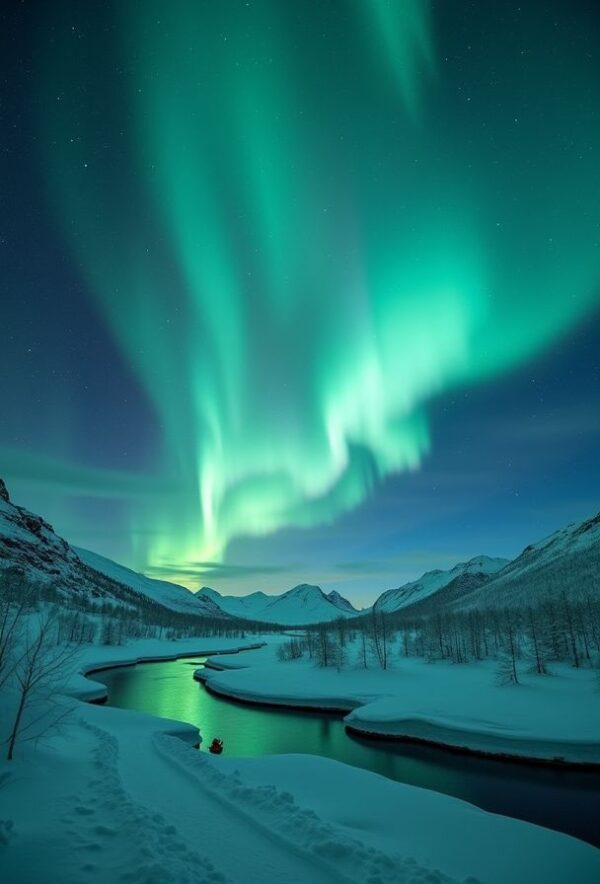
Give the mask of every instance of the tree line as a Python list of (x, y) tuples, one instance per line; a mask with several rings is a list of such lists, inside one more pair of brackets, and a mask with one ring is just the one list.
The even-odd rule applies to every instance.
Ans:
[(278, 652), (280, 660), (310, 658), (317, 666), (343, 668), (349, 665), (387, 670), (395, 659), (415, 657), (430, 661), (447, 660), (458, 664), (487, 659), (498, 660), (498, 681), (518, 684), (520, 672), (526, 670), (542, 675), (548, 673), (552, 662), (567, 662), (576, 668), (596, 666), (600, 660), (600, 599), (591, 595), (574, 599), (563, 592), (520, 606), (444, 611), (415, 617), (406, 612), (385, 613), (375, 607), (367, 614), (351, 620), (343, 619), (310, 627), (281, 646)]
[(101, 594), (70, 593), (58, 581), (35, 581), (21, 568), (11, 567), (0, 570), (0, 717), (3, 725), (0, 739), (5, 740), (7, 759), (12, 760), (18, 741), (37, 738), (60, 723), (69, 707), (60, 699), (61, 689), (76, 667), (80, 646), (88, 644), (120, 645), (131, 639), (150, 638), (176, 639), (211, 636), (243, 638), (249, 633), (279, 628), (225, 617), (213, 617), (173, 611), (124, 586), (120, 600), (110, 600)]

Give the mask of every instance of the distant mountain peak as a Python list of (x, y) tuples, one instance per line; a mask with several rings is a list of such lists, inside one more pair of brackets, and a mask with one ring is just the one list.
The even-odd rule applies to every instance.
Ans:
[[(448, 569), (435, 569), (425, 572), (419, 579), (407, 583), (397, 588), (386, 591), (374, 602), (377, 609), (389, 613), (409, 607), (432, 597), (449, 585), (466, 578), (477, 578), (476, 582), (480, 584), (504, 568), (508, 563), (507, 559), (478, 555), (465, 562), (461, 562)], [(474, 581), (469, 579), (468, 583), (472, 585)]]
[(336, 590), (332, 590), (326, 596), (332, 604), (344, 611), (358, 613), (357, 609), (351, 604), (351, 602), (344, 597)]
[(207, 596), (221, 598), (221, 594), (216, 590), (207, 586), (203, 586), (194, 592), (195, 595), (203, 594)]
[(324, 596), (322, 590), (319, 586), (303, 583), (297, 585), (283, 594), (285, 595), (310, 596), (316, 595), (319, 596)]
[(4, 480), (0, 477), (0, 499), (7, 503), (10, 503), (10, 497)]
[(257, 591), (245, 596), (221, 595), (210, 589), (198, 591), (214, 600), (227, 614), (240, 618), (290, 626), (300, 626), (335, 620), (344, 617), (356, 616), (357, 612), (350, 603), (337, 593), (326, 595), (319, 586), (306, 583), (301, 583), (279, 595), (268, 595), (261, 591)]
[(600, 563), (600, 512), (580, 522), (572, 523), (537, 541), (526, 546), (518, 556), (512, 560), (481, 555), (461, 563), (446, 571), (429, 571), (419, 579), (383, 593), (375, 603), (379, 609), (390, 613), (410, 608), (411, 612), (420, 615), (443, 609), (466, 610), (472, 608), (530, 604), (536, 600), (556, 596), (564, 592), (575, 598), (597, 596), (600, 589), (598, 578)]

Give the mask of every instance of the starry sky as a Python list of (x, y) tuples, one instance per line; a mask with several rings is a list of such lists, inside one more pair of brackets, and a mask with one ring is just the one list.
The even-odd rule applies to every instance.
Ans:
[(232, 593), (283, 591), (298, 582), (314, 582), (366, 605), (382, 590), (477, 554), (514, 556), (531, 540), (600, 510), (600, 8), (585, 0), (485, 3), (462, 0), (326, 0), (313, 4), (264, 0), (23, 1), (1, 6), (0, 371), (0, 471), (17, 501), (47, 517), (65, 538), (156, 577)]

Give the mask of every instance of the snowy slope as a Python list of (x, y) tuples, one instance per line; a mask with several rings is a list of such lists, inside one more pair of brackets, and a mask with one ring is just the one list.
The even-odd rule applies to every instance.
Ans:
[(269, 596), (261, 592), (256, 592), (244, 597), (222, 596), (216, 591), (205, 586), (197, 593), (199, 597), (205, 596), (217, 604), (226, 613), (238, 617), (285, 625), (306, 625), (319, 622), (329, 621), (343, 617), (357, 616), (357, 612), (348, 601), (335, 592), (325, 595), (317, 585), (301, 584), (278, 596)]
[(40, 577), (52, 578), (62, 573), (66, 573), (77, 564), (78, 558), (66, 542), (55, 534), (51, 525), (42, 518), (11, 502), (4, 484), (0, 478), (0, 569), (14, 565), (30, 571), (39, 573)]
[(268, 622), (276, 622), (294, 625), (299, 625), (321, 621), (337, 619), (341, 616), (352, 616), (352, 613), (345, 610), (332, 602), (322, 591), (320, 587), (307, 584), (301, 584), (271, 601), (262, 614), (268, 616)]
[(582, 599), (600, 594), (600, 512), (592, 518), (566, 526), (540, 541), (526, 547), (520, 555), (508, 564), (488, 582), (476, 589), (457, 603), (461, 607), (497, 605), (526, 604), (542, 597), (558, 597), (564, 592), (572, 599)]
[(526, 547), (521, 554), (511, 561), (483, 556), (477, 557), (448, 571), (430, 571), (419, 580), (383, 594), (376, 603), (377, 608), (389, 613), (409, 609), (411, 615), (426, 615), (439, 610), (454, 610), (478, 607), (525, 605), (547, 597), (557, 597), (565, 592), (569, 598), (581, 600), (600, 593), (600, 513), (589, 519), (568, 525), (545, 538)]
[(468, 578), (468, 583), (475, 581), (479, 585), (501, 570), (508, 563), (507, 559), (478, 556), (468, 561), (458, 564), (451, 569), (445, 570), (438, 569), (427, 572), (416, 581), (410, 582), (398, 588), (386, 591), (378, 599), (375, 604), (377, 610), (386, 613), (391, 613), (419, 603), (437, 593), (460, 578)]
[(228, 615), (252, 620), (256, 619), (260, 619), (259, 614), (265, 605), (270, 601), (270, 597), (261, 592), (255, 592), (245, 596), (223, 596), (215, 590), (209, 587), (203, 587), (195, 593), (198, 599), (206, 599)]
[(348, 600), (339, 594), (336, 590), (333, 590), (327, 594), (328, 600), (334, 605), (342, 611), (355, 616), (358, 612)]
[(82, 548), (72, 547), (80, 559), (96, 571), (131, 588), (136, 592), (153, 600), (171, 610), (192, 614), (200, 614), (212, 617), (223, 617), (223, 612), (209, 597), (196, 595), (180, 585), (147, 577), (98, 554)]
[(78, 598), (92, 604), (107, 601), (135, 610), (142, 603), (152, 602), (164, 608), (180, 613), (214, 617), (225, 616), (221, 610), (207, 599), (202, 601), (181, 586), (147, 578), (101, 556), (85, 550), (76, 550), (54, 532), (53, 528), (44, 519), (13, 503), (10, 499), (4, 483), (0, 479), (0, 572), (16, 571), (23, 574), (28, 581), (51, 589), (67, 600)]

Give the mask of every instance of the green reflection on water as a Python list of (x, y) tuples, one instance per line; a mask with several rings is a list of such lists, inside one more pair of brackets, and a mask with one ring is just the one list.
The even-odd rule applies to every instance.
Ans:
[(110, 705), (191, 723), (199, 728), (206, 748), (216, 735), (224, 740), (225, 755), (231, 757), (256, 757), (272, 754), (304, 753), (327, 757), (368, 770), (399, 782), (414, 785), (455, 796), (490, 811), (526, 820), (565, 832), (600, 846), (596, 822), (600, 815), (600, 775), (589, 772), (539, 768), (453, 754), (438, 749), (399, 743), (356, 739), (346, 734), (341, 718), (317, 712), (306, 713), (250, 706), (219, 698), (207, 692), (203, 686), (193, 680), (194, 669), (201, 665), (205, 658), (192, 658), (103, 671), (93, 677), (108, 686)]
[(224, 740), (225, 752), (229, 757), (258, 757), (271, 754), (306, 753), (328, 757), (378, 773), (392, 779), (467, 797), (459, 775), (443, 766), (383, 750), (378, 744), (368, 744), (348, 738), (340, 718), (317, 712), (306, 713), (253, 707), (221, 699), (211, 694), (192, 678), (195, 666), (201, 665), (205, 658), (199, 657), (193, 659), (147, 664), (105, 671), (94, 677), (108, 686), (110, 705), (188, 722), (199, 728), (206, 748), (216, 735)]

